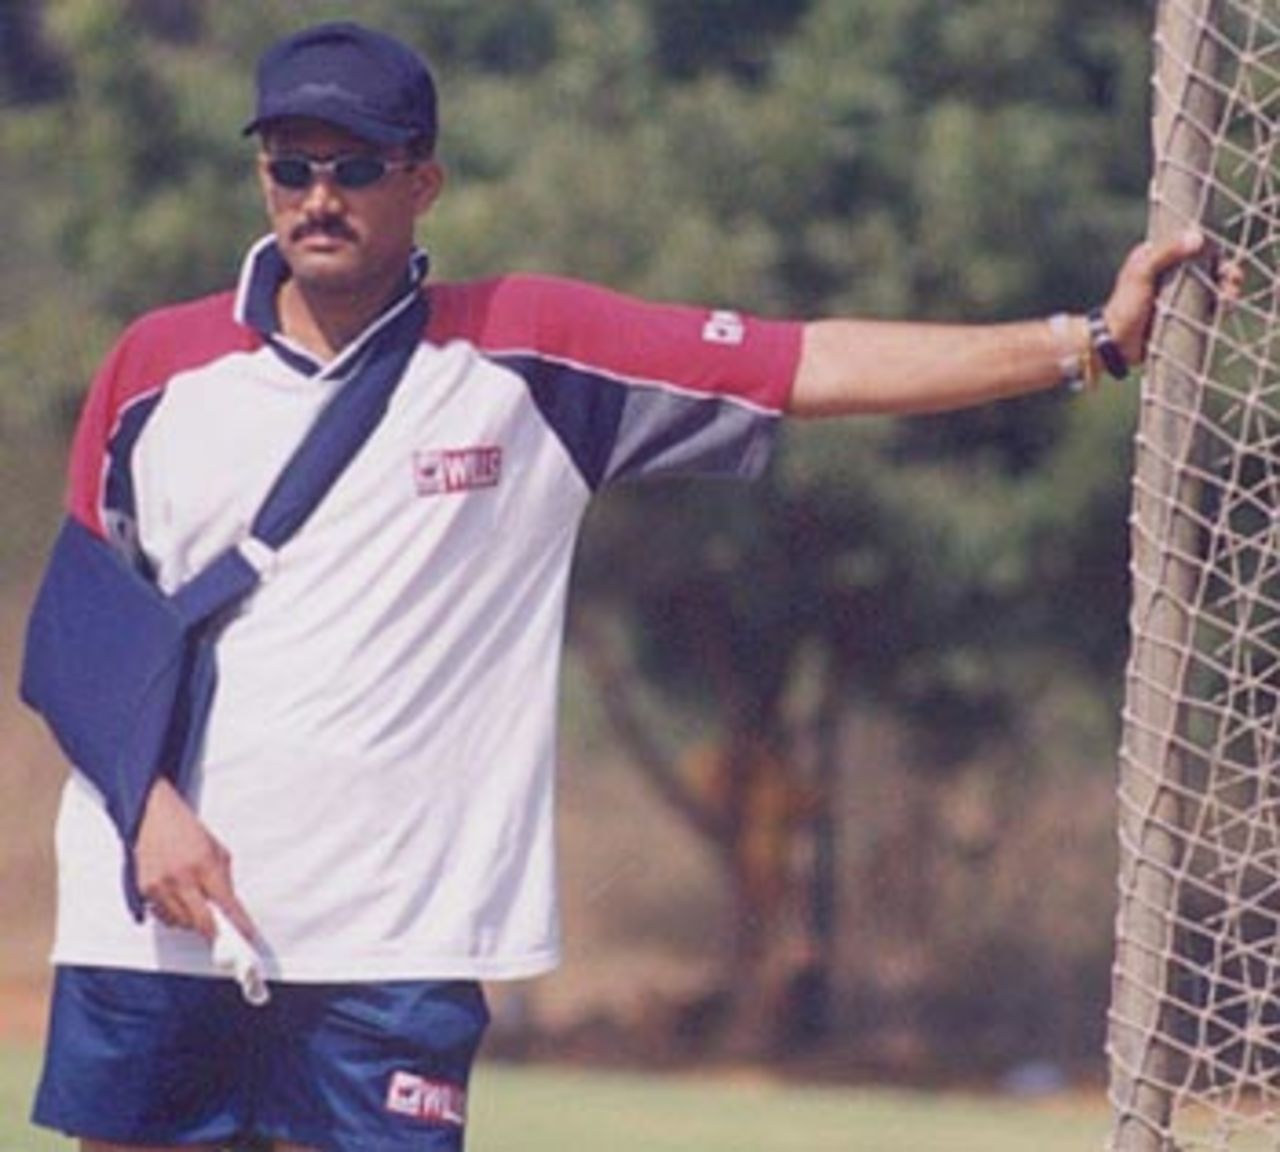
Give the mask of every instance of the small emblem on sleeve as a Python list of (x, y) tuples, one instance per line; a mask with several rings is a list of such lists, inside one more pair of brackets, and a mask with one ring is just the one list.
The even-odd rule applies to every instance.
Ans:
[(420, 496), (439, 496), (476, 489), (496, 487), (500, 483), (502, 463), (502, 449), (497, 446), (479, 446), (456, 449), (424, 450), (413, 453), (413, 470), (416, 489)]
[(745, 325), (740, 314), (734, 311), (718, 310), (711, 313), (703, 328), (702, 337), (704, 342), (725, 345), (741, 345), (745, 337)]
[(462, 1129), (466, 1121), (466, 1090), (451, 1083), (430, 1080), (410, 1072), (396, 1070), (391, 1077), (385, 1105), (388, 1112), (424, 1123)]

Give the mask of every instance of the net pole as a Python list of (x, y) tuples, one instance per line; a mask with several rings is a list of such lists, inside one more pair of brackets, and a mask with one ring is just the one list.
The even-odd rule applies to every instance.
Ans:
[[(1211, 302), (1204, 287), (1193, 277), (1179, 273), (1162, 290), (1143, 389), (1137, 440), (1131, 530), (1133, 592), (1130, 653), (1119, 773), (1119, 903), (1108, 1046), (1114, 1125), (1109, 1146), (1115, 1152), (1168, 1152), (1177, 1054), (1169, 1044), (1165, 988), (1170, 980), (1177, 908), (1177, 874), (1183, 858), (1179, 741), (1183, 717), (1180, 702), (1195, 625), (1185, 606), (1193, 603), (1199, 531), (1190, 511), (1198, 502), (1195, 460), (1200, 450), (1195, 432), (1200, 393), (1192, 366), (1203, 364), (1207, 342), (1205, 324), (1185, 323), (1185, 317), (1207, 317)], [(1162, 0), (1156, 17), (1153, 138), (1155, 160), (1149, 218), (1149, 238), (1159, 241), (1202, 219), (1211, 193), (1213, 134), (1222, 100), (1205, 78), (1215, 75), (1213, 28), (1217, 0)]]

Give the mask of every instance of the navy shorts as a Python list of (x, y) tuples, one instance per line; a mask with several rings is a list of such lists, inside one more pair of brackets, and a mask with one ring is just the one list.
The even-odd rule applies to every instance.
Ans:
[(362, 984), (271, 984), (271, 1001), (260, 1008), (245, 1003), (234, 981), (102, 968), (64, 966), (56, 970), (45, 1065), (33, 1112), (34, 1122), (76, 1136), (129, 1145), (219, 1143), (250, 1137), (282, 1140), (336, 1152), (399, 1152), (409, 1148), (459, 1152), (463, 1146), (468, 1075), (489, 1017), (481, 988), (474, 982), (399, 981)]

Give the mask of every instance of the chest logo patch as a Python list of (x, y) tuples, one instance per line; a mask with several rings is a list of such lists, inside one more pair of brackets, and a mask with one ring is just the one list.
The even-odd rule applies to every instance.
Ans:
[(453, 449), (419, 450), (413, 454), (412, 463), (415, 486), (419, 496), (441, 496), (479, 489), (496, 487), (500, 483), (502, 467), (502, 447), (489, 445)]

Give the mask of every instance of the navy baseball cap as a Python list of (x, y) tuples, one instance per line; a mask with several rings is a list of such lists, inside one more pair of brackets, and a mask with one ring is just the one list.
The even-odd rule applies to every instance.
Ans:
[(433, 147), (437, 133), (437, 100), (435, 84), (425, 61), (400, 41), (352, 22), (318, 24), (288, 36), (268, 48), (257, 66), (257, 114), (243, 129), (245, 136), (260, 130), (269, 122), (287, 117), (306, 117), (334, 124), (372, 142), (386, 145), (405, 144), (420, 137)]

